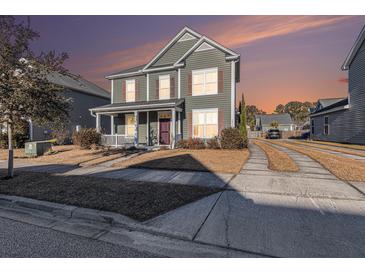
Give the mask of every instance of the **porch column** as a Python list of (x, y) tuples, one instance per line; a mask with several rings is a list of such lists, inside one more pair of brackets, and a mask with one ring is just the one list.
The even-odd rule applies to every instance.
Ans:
[(139, 119), (138, 111), (134, 111), (135, 122), (134, 127), (135, 127), (134, 136), (134, 145), (137, 146), (138, 144), (138, 117)]
[(112, 114), (111, 117), (111, 132), (110, 130), (112, 136), (113, 134), (114, 136), (114, 114)]
[(147, 132), (146, 131), (147, 136), (146, 134), (147, 138), (147, 146), (151, 145), (150, 144), (150, 135), (149, 137), (150, 133), (149, 135), (150, 130), (149, 119), (149, 111), (147, 111), (147, 122), (146, 120), (147, 124), (146, 126)]
[(171, 136), (171, 147), (173, 150), (175, 146), (176, 136), (175, 138), (176, 132), (175, 128), (176, 126), (176, 110), (174, 109), (171, 110), (172, 115), (172, 119)]
[(96, 113), (96, 130), (99, 134), (101, 130), (100, 121), (100, 114), (98, 113)]

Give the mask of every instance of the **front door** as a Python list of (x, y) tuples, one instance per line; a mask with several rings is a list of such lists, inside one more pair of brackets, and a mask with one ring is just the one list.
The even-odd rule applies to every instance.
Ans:
[(160, 122), (160, 145), (170, 145), (170, 119), (161, 119), (159, 120)]

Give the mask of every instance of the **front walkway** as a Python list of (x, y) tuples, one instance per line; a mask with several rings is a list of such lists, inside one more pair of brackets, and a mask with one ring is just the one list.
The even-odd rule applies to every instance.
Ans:
[[(226, 173), (217, 173), (193, 171), (158, 170), (143, 168), (126, 168), (122, 169), (117, 167), (112, 167), (106, 163), (89, 167), (81, 167), (70, 165), (64, 165), (41, 163), (33, 163), (16, 161), (15, 164), (16, 170), (35, 172), (42, 172), (67, 176), (71, 175), (88, 176), (126, 180), (133, 181), (156, 182), (204, 186), (209, 187), (217, 187), (222, 188), (226, 186), (229, 181), (233, 178), (234, 174)], [(6, 168), (6, 161), (0, 162), (0, 168)]]

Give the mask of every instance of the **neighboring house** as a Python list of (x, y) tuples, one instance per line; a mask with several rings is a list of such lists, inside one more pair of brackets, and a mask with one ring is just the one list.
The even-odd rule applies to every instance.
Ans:
[(295, 125), (290, 115), (291, 114), (285, 113), (281, 114), (274, 114), (256, 115), (255, 117), (256, 127), (255, 125), (256, 129), (257, 130), (265, 132), (272, 128), (274, 128), (270, 125), (275, 121), (279, 124), (277, 128), (282, 131), (290, 131), (295, 130)]
[[(49, 81), (62, 86), (65, 88), (64, 93), (65, 97), (71, 98), (72, 104), (72, 109), (70, 113), (70, 120), (65, 129), (71, 134), (77, 129), (82, 128), (95, 128), (95, 120), (92, 116), (91, 118), (89, 109), (97, 106), (101, 104), (107, 104), (110, 100), (110, 93), (94, 84), (78, 76), (74, 77), (56, 74), (49, 77)], [(52, 138), (52, 130), (44, 127), (39, 127), (30, 122), (29, 131), (30, 140), (35, 141), (46, 140)], [(110, 127), (110, 122), (106, 116), (101, 124), (107, 126), (102, 130), (109, 133)]]
[(173, 148), (176, 142), (181, 139), (186, 139), (190, 137), (206, 139), (219, 135), (220, 131), (224, 128), (235, 126), (235, 109), (236, 83), (239, 82), (240, 55), (210, 39), (185, 26), (149, 63), (115, 73), (106, 77), (111, 81), (112, 98), (110, 104), (90, 109), (92, 115), (96, 117), (98, 131), (100, 127), (100, 116), (111, 116), (111, 135), (103, 135), (103, 143), (107, 145), (167, 145)]
[(348, 96), (344, 98), (326, 99), (322, 99), (318, 101), (317, 106), (312, 112), (310, 116), (311, 124), (311, 138), (314, 140), (331, 141), (344, 143), (365, 144), (365, 42), (365, 27), (364, 27), (347, 57), (342, 67), (343, 70), (348, 70), (349, 83), (348, 92)]

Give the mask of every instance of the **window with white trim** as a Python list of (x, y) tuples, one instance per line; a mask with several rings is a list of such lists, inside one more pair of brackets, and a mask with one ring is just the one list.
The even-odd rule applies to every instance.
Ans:
[(203, 110), (193, 110), (192, 116), (193, 124), (193, 137), (198, 138), (211, 138), (218, 135), (218, 109), (205, 109)]
[(129, 137), (133, 137), (135, 133), (135, 118), (134, 114), (125, 114), (125, 135)]
[(162, 75), (160, 76), (159, 77), (159, 99), (161, 100), (166, 99), (170, 99), (170, 75)]
[(136, 84), (134, 79), (132, 80), (127, 80), (126, 83), (126, 102), (134, 102), (136, 97), (135, 94)]
[(329, 135), (329, 118), (330, 117), (326, 116), (324, 118), (324, 135)]
[(192, 71), (192, 95), (195, 96), (217, 94), (218, 90), (218, 69), (216, 68), (209, 68), (211, 69), (197, 70)]

